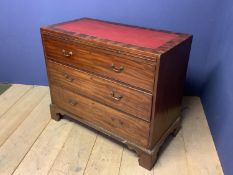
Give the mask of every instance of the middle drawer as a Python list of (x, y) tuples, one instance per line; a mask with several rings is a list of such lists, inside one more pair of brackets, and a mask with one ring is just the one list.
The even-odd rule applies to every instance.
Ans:
[(144, 120), (150, 121), (152, 99), (152, 95), (136, 90), (125, 87), (109, 80), (105, 79), (99, 77), (58, 63), (48, 60), (47, 65), (49, 77), (51, 83), (60, 85), (72, 91), (80, 94), (95, 100), (99, 102), (112, 107), (119, 110), (135, 116)]

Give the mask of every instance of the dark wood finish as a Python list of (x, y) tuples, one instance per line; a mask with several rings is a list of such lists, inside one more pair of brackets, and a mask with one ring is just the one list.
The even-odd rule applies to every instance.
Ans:
[[(151, 169), (156, 161), (159, 150), (169, 135), (176, 135), (180, 128), (180, 108), (188, 61), (192, 39), (191, 35), (170, 32), (151, 29), (144, 29), (150, 31), (157, 31), (176, 34), (174, 38), (159, 47), (152, 49), (118, 42), (74, 32), (58, 29), (59, 24), (41, 28), (42, 37), (49, 80), (52, 101), (51, 108), (51, 115), (53, 119), (58, 120), (65, 114), (125, 144), (131, 149), (135, 150), (139, 157), (139, 164), (147, 169)], [(80, 19), (65, 23), (72, 23), (83, 19)]]
[(169, 51), (162, 55), (159, 61), (159, 66), (157, 76), (157, 86), (155, 86), (154, 93), (156, 95), (153, 102), (154, 107), (152, 113), (152, 124), (150, 138), (150, 143), (149, 148), (153, 148), (157, 143), (161, 136), (174, 122), (180, 115), (180, 110), (183, 92), (183, 88), (185, 80), (187, 68), (188, 61), (191, 45), (192, 38), (190, 38), (185, 41), (181, 43), (176, 47), (169, 50)]
[[(66, 41), (66, 42), (53, 39), (46, 37), (44, 39), (45, 52), (46, 56), (59, 62), (64, 64), (73, 66), (79, 69), (102, 76), (112, 79), (120, 81), (133, 86), (138, 87), (145, 90), (152, 91), (153, 87), (155, 70), (155, 65), (151, 64), (142, 64), (139, 62), (118, 57), (114, 55), (109, 55), (86, 49), (81, 46), (77, 47), (76, 45), (71, 42)], [(73, 54), (68, 55), (69, 52)]]
[(174, 136), (178, 133), (180, 128), (181, 128), (181, 117), (177, 118), (175, 122), (170, 126), (158, 141), (155, 146), (154, 146), (152, 150), (148, 149), (150, 151), (141, 150), (136, 148), (136, 149), (134, 148), (139, 157), (139, 166), (140, 164), (143, 168), (144, 167), (149, 170), (153, 168), (154, 165), (157, 160), (158, 156), (158, 154), (161, 148), (166, 140), (170, 135)]
[(162, 136), (153, 149), (148, 149), (128, 140), (126, 140), (117, 134), (116, 134), (97, 125), (93, 124), (92, 120), (91, 122), (79, 117), (76, 116), (78, 115), (73, 114), (62, 109), (51, 103), (50, 108), (53, 113), (52, 115), (55, 114), (55, 118), (54, 116), (51, 117), (57, 121), (63, 116), (68, 116), (92, 128), (120, 142), (124, 144), (131, 150), (135, 151), (139, 158), (138, 161), (139, 161), (139, 165), (149, 170), (151, 170), (157, 160), (159, 151), (168, 137), (171, 135), (171, 136), (175, 137), (179, 131), (181, 127), (181, 118), (179, 117), (168, 129)]
[(119, 110), (147, 121), (150, 121), (151, 112), (152, 96), (151, 94), (144, 93), (140, 91), (133, 89), (128, 88), (108, 80), (99, 77), (94, 75), (83, 72), (79, 70), (68, 67), (52, 61), (48, 61), (47, 64), (48, 71), (51, 83), (60, 85), (61, 86), (72, 91), (88, 97), (106, 105), (110, 106)]
[(80, 118), (89, 122), (91, 122), (95, 125), (105, 129), (113, 133), (118, 135), (127, 140), (132, 141), (141, 146), (146, 146), (149, 134), (149, 123), (143, 121), (127, 115), (120, 112), (111, 108), (77, 94), (75, 94), (62, 88), (52, 85), (50, 86), (53, 98), (52, 102), (58, 106), (59, 108), (64, 109), (70, 113), (77, 115)]
[(55, 120), (55, 121), (59, 121), (62, 117), (60, 113), (57, 112), (56, 108), (52, 107), (52, 103), (50, 106), (50, 108), (51, 118)]

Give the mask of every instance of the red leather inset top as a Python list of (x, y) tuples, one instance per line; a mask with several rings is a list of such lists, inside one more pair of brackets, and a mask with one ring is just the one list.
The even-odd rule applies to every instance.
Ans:
[(114, 24), (106, 22), (96, 20), (88, 19), (82, 19), (77, 21), (73, 21), (69, 23), (60, 24), (55, 27), (56, 28), (71, 32), (74, 32), (78, 34), (83, 34), (113, 41), (134, 45), (141, 47), (149, 48), (153, 49), (157, 48), (161, 46), (167, 42), (173, 39), (178, 36), (176, 34), (168, 33), (157, 31), (149, 30), (140, 28), (136, 28), (129, 26)]

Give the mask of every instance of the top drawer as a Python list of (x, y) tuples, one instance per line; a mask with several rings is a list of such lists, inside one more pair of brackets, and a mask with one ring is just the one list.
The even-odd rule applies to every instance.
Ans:
[(82, 47), (75, 43), (70, 42), (52, 38), (44, 37), (43, 40), (45, 52), (46, 57), (67, 65), (73, 66), (79, 69), (93, 73), (105, 77), (125, 83), (138, 88), (152, 92), (153, 88), (155, 72), (155, 64), (148, 64), (141, 62), (119, 57), (118, 56), (110, 55), (96, 51), (90, 48)]

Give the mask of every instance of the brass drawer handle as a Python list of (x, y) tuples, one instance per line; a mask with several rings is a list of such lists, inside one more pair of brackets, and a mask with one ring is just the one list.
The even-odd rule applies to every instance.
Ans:
[(116, 95), (114, 91), (112, 91), (111, 94), (113, 99), (117, 101), (119, 101), (124, 97), (121, 95)]
[(69, 74), (64, 74), (65, 79), (70, 82), (73, 82), (75, 79), (68, 75)]
[(70, 57), (74, 54), (73, 53), (72, 51), (67, 51), (64, 49), (63, 48), (62, 52), (65, 57)]
[(67, 102), (72, 106), (75, 106), (79, 103), (76, 101), (71, 99)]
[(123, 65), (122, 67), (121, 65), (118, 69), (112, 62), (111, 67), (111, 68), (114, 72), (119, 73), (121, 73), (124, 69)]

